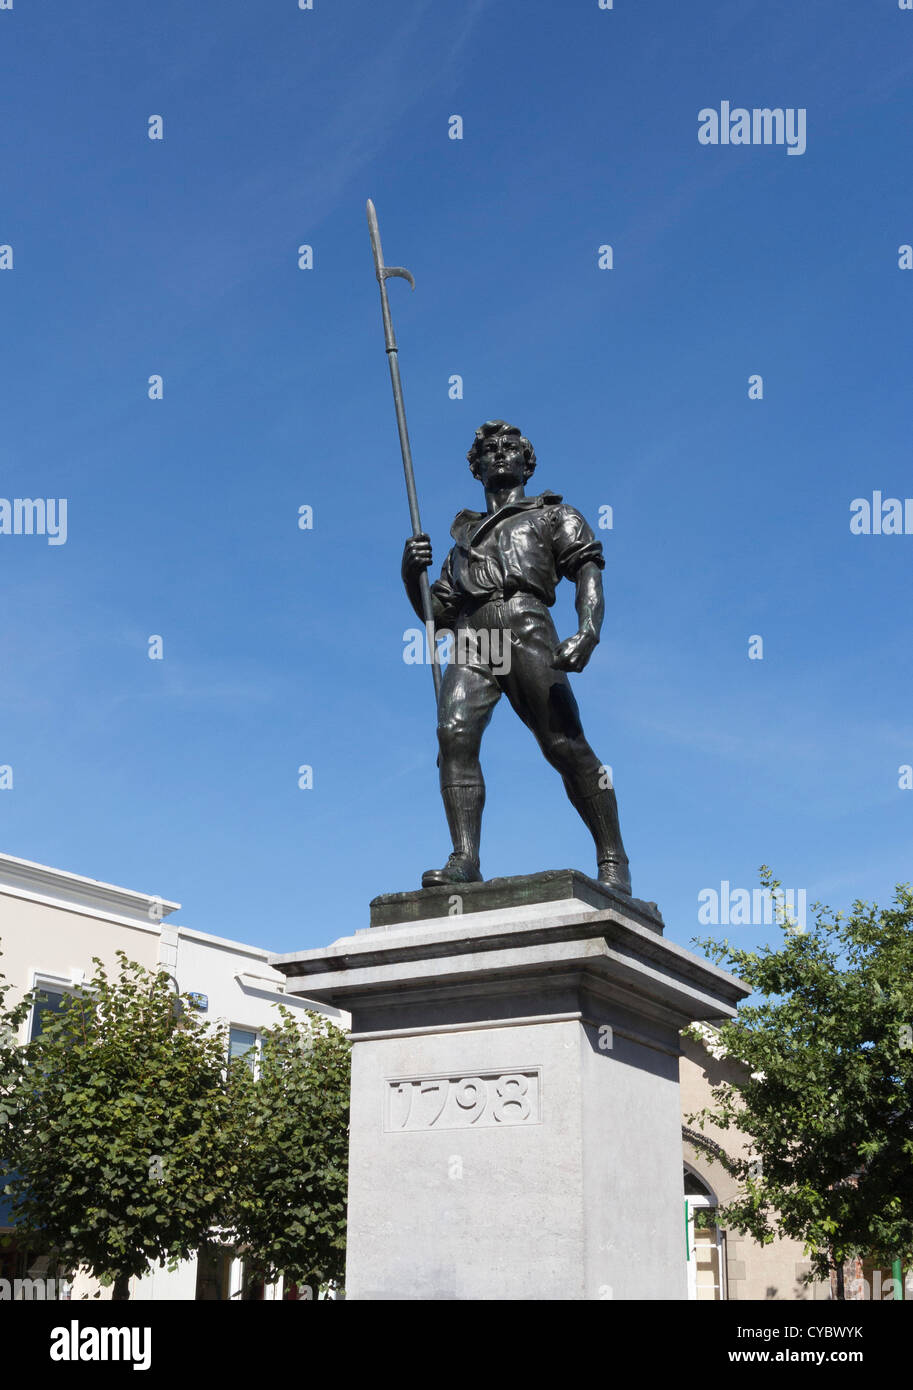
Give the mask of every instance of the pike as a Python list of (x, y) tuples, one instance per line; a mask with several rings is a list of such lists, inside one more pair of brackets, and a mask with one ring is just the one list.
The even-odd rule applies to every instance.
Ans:
[[(376, 274), (380, 289), (386, 351), (389, 365), (413, 537), (423, 534), (420, 517), (398, 360), (398, 353), (385, 281), (390, 277), (399, 277), (407, 280), (414, 292), (415, 284), (412, 274), (402, 267), (389, 267), (384, 265), (378, 223), (373, 200), (367, 200), (367, 218)], [(441, 673), (434, 640), (435, 627), (429, 581), (426, 571), (422, 571), (419, 578), (422, 611), (432, 662), (432, 671), (436, 703), (440, 698)]]

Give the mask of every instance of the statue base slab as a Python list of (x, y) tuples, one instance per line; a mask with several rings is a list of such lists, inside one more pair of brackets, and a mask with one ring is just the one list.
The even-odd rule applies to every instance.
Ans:
[(606, 908), (616, 905), (628, 908), (645, 925), (662, 932), (662, 919), (656, 904), (645, 902), (617, 892), (604, 883), (573, 869), (546, 870), (535, 874), (497, 878), (474, 884), (445, 885), (377, 896), (370, 902), (370, 926), (374, 928), (495, 910), (520, 912), (535, 904), (576, 902), (587, 908)]

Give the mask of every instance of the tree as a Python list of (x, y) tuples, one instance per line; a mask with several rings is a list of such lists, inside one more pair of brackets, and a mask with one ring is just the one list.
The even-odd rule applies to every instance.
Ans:
[[(814, 1276), (824, 1278), (857, 1254), (888, 1262), (913, 1257), (913, 889), (900, 884), (892, 906), (882, 909), (856, 900), (848, 917), (815, 903), (813, 927), (807, 932), (780, 912), (783, 945), (752, 952), (710, 939), (699, 942), (707, 954), (733, 971), (758, 993), (718, 1030), (721, 1045), (747, 1068), (745, 1078), (737, 1085), (725, 1084), (713, 1090), (714, 1106), (689, 1119), (738, 1129), (747, 1137), (753, 1154), (732, 1159), (731, 1170), (744, 1186), (740, 1197), (718, 1211), (715, 1220), (767, 1244), (781, 1233), (804, 1242)], [(761, 883), (776, 896), (780, 886), (763, 867)]]
[(70, 1268), (84, 1267), (120, 1299), (129, 1298), (129, 1277), (145, 1274), (150, 1261), (173, 1264), (194, 1255), (223, 1210), (229, 1186), (239, 1174), (230, 1121), (234, 1099), (223, 1031), (205, 1027), (194, 1017), (191, 996), (177, 996), (173, 982), (162, 972), (151, 972), (119, 952), (119, 977), (111, 980), (97, 957), (94, 977), (56, 1014), (44, 1014), (42, 1034), (22, 1049), (7, 1086), (6, 1125), (0, 1132), (0, 1152), (14, 1176), (7, 1181), (17, 1228), (41, 1250), (54, 1250)]
[[(14, 986), (0, 973), (0, 1136), (16, 1106), (14, 1096), (25, 1067), (23, 1052), (18, 1042), (19, 1029), (27, 1017), (33, 1001), (33, 994), (26, 994), (17, 1005), (8, 1005), (5, 999)], [(0, 1179), (2, 1179), (4, 1156), (0, 1149)]]
[(350, 1058), (350, 1047), (344, 1034), (324, 1017), (308, 1011), (306, 1025), (300, 1026), (288, 1009), (279, 1005), (280, 1023), (264, 1032), (255, 1079), (241, 1058), (232, 1066), (244, 1088), (244, 1098), (235, 1111), (239, 1123), (239, 1181), (226, 1220), (253, 1268), (269, 1283), (283, 1273), (287, 1279), (314, 1289), (330, 1284), (341, 1285), (344, 1275)]

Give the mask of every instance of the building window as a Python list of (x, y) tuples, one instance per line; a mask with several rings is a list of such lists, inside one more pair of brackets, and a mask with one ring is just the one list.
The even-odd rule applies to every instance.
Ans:
[(210, 1242), (198, 1252), (197, 1267), (196, 1301), (263, 1301), (265, 1297), (265, 1282), (261, 1274), (234, 1248)]
[(231, 1267), (235, 1253), (229, 1248), (211, 1244), (200, 1249), (197, 1259), (197, 1280), (195, 1298), (199, 1301), (223, 1301), (229, 1299)]
[(36, 988), (36, 998), (33, 1006), (30, 1025), (29, 1041), (35, 1040), (44, 1030), (44, 1020), (46, 1016), (60, 1014), (65, 1006), (65, 1001), (71, 996), (71, 992), (55, 988), (46, 987), (39, 984)]
[(263, 1301), (265, 1297), (265, 1281), (262, 1273), (254, 1269), (249, 1260), (245, 1259), (240, 1264), (238, 1283), (239, 1287), (233, 1296), (243, 1301)]
[(73, 1273), (58, 1261), (56, 1254), (38, 1254), (29, 1249), (27, 1242), (18, 1242), (11, 1231), (5, 1234), (4, 1242), (0, 1249), (0, 1280), (5, 1280), (8, 1286), (0, 1296), (18, 1301), (44, 1300), (69, 1300), (72, 1296)]
[(684, 1172), (686, 1250), (688, 1293), (689, 1300), (718, 1301), (726, 1298), (726, 1268), (724, 1231), (716, 1225), (706, 1225), (699, 1219), (695, 1219), (698, 1212), (703, 1216), (715, 1211), (718, 1205), (717, 1199), (711, 1188), (695, 1173), (686, 1166)]
[(253, 1031), (237, 1027), (231, 1025), (229, 1035), (229, 1061), (241, 1059), (247, 1064), (251, 1071), (255, 1073), (257, 1050), (257, 1034)]

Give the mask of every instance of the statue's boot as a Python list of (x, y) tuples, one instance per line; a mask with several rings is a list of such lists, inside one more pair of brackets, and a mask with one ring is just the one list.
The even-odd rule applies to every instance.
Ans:
[(479, 882), (483, 881), (478, 861), (454, 853), (449, 856), (447, 864), (441, 869), (425, 871), (422, 876), (422, 887), (426, 888), (441, 885)]
[(604, 883), (615, 891), (628, 896), (632, 895), (632, 889), (628, 858), (623, 854), (619, 856), (613, 854), (599, 860), (597, 876), (599, 881)]
[(450, 884), (481, 882), (483, 878), (480, 871), (479, 858), (482, 813), (485, 797), (484, 783), (474, 783), (469, 785), (448, 785), (442, 787), (442, 795), (454, 850), (443, 869), (426, 871), (422, 877), (422, 887), (428, 887)]
[(598, 880), (620, 893), (630, 896), (632, 891), (628, 859), (621, 839), (616, 796), (613, 788), (589, 788), (584, 791), (570, 779), (564, 778), (565, 786), (569, 798), (592, 834), (597, 852)]

